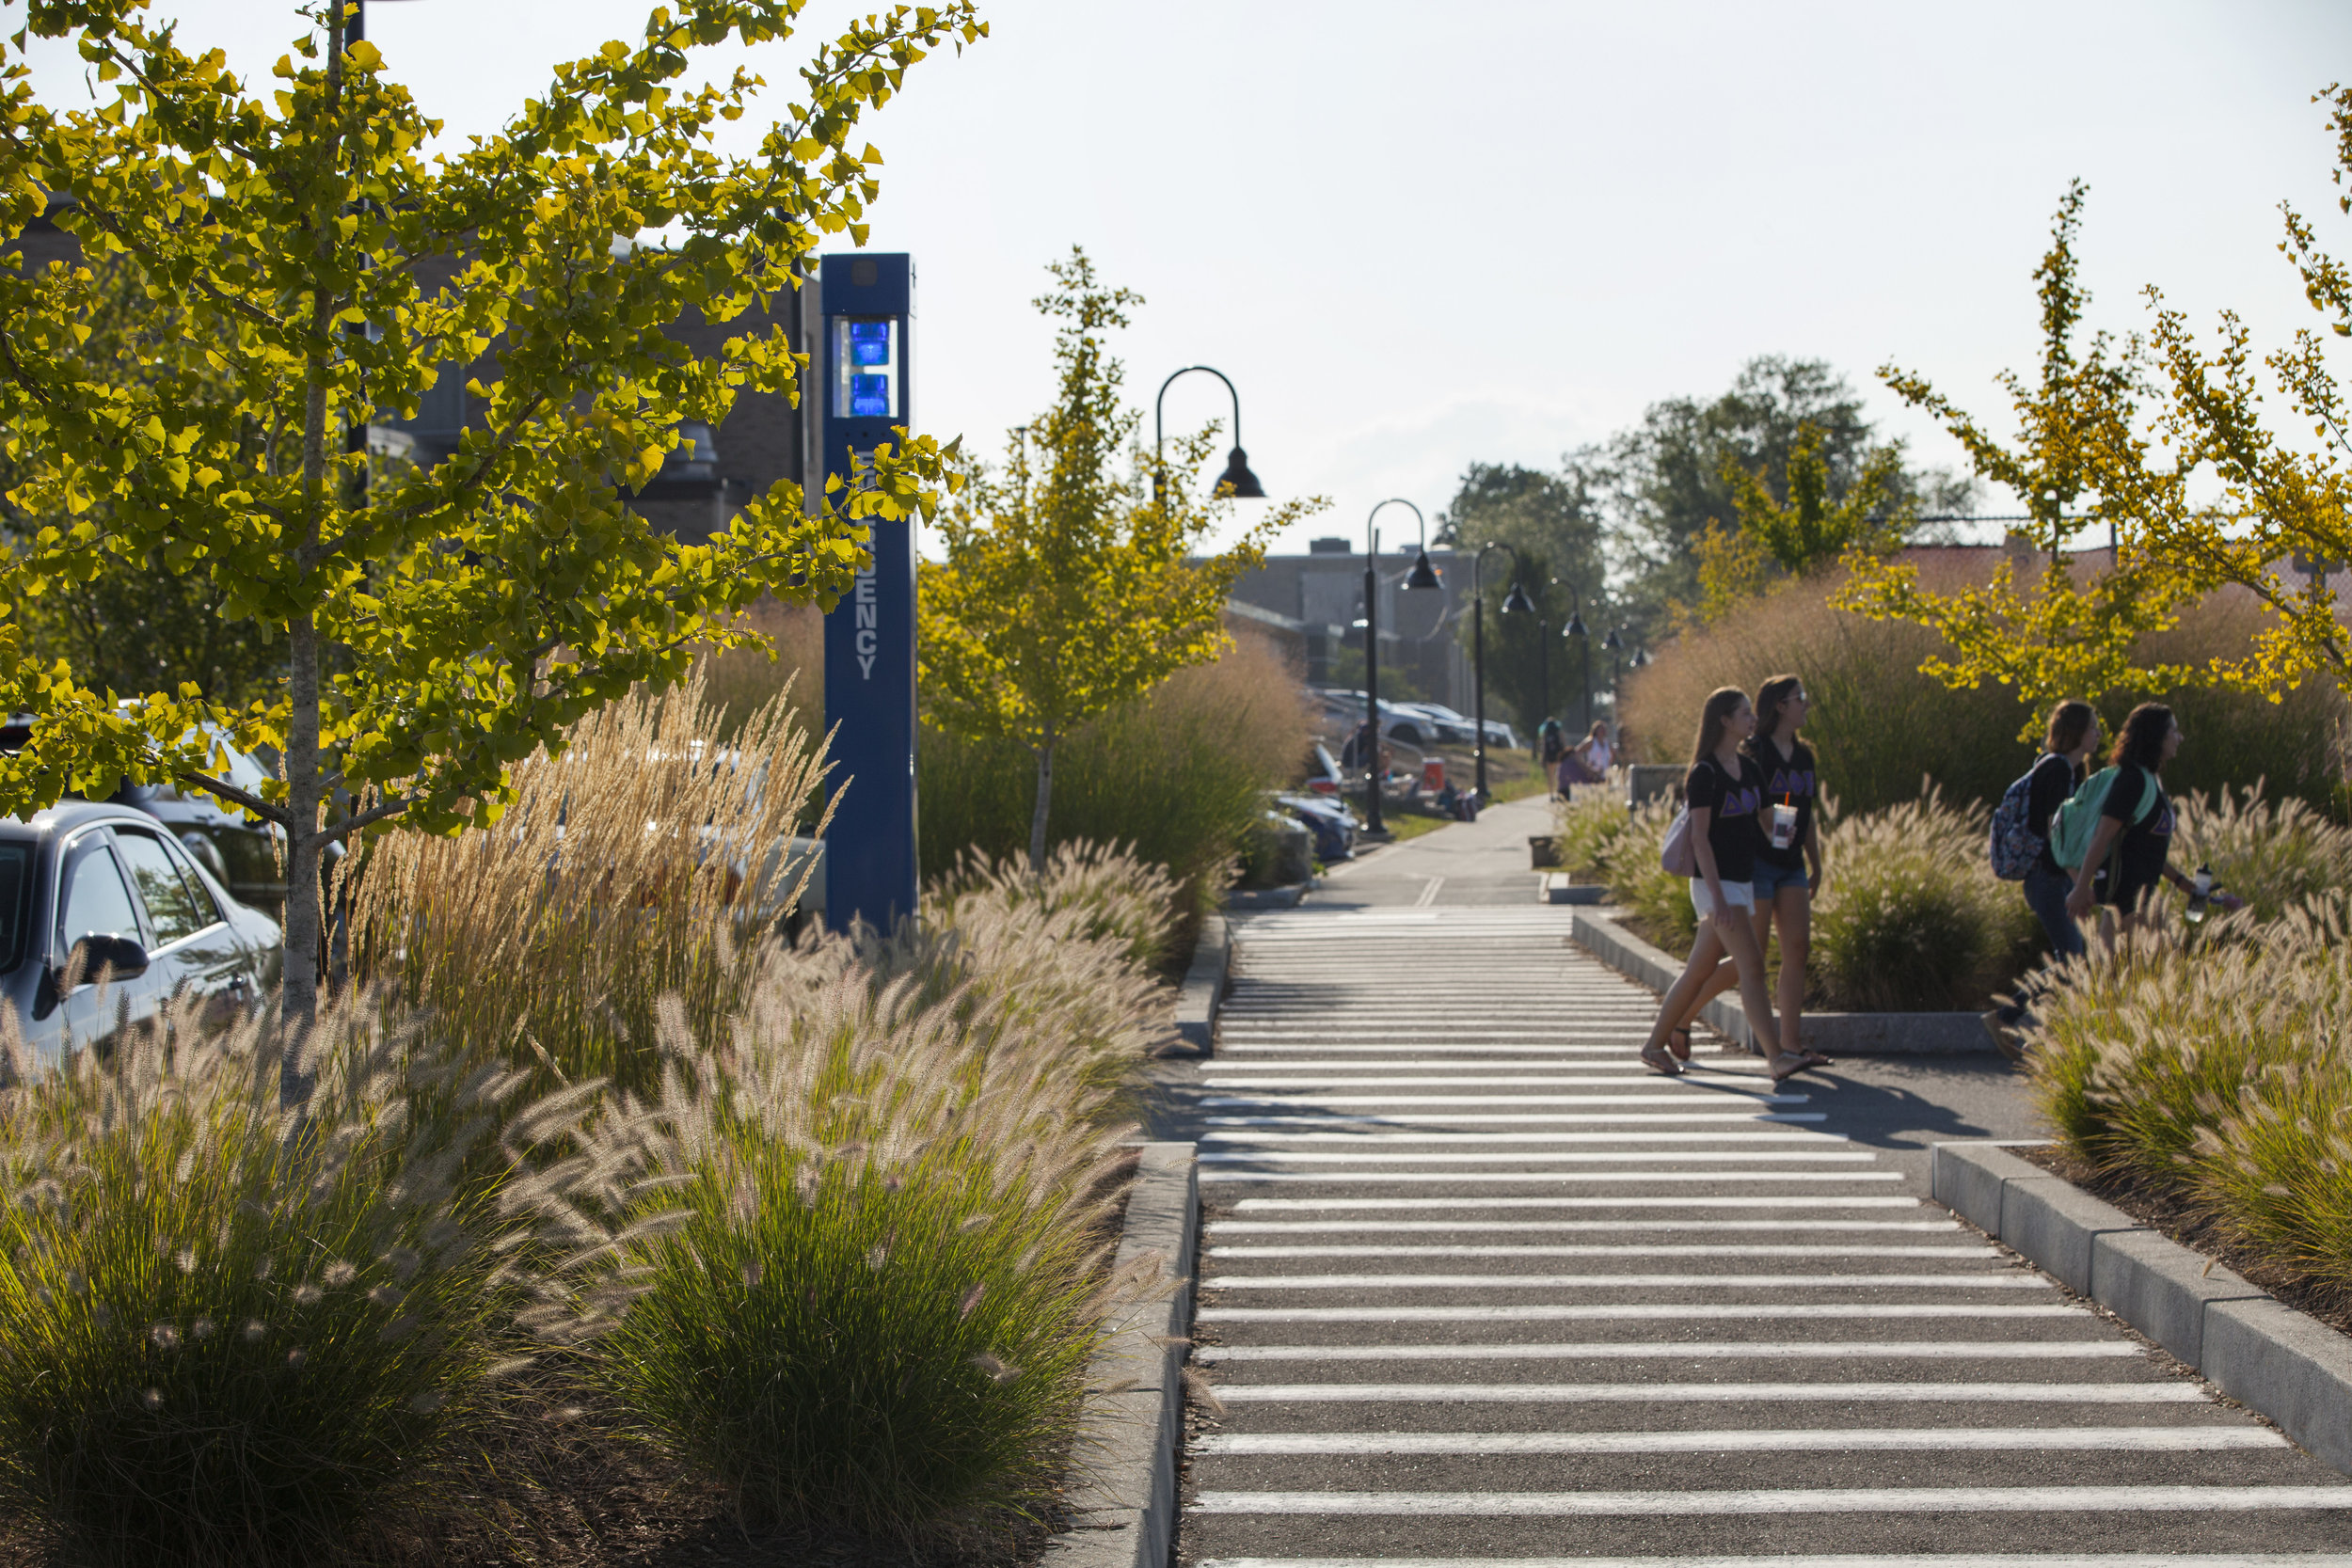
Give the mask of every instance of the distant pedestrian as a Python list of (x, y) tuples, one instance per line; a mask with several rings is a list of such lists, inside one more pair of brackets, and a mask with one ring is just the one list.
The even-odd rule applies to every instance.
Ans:
[(1640, 1058), (1655, 1071), (1671, 1076), (1682, 1070), (1664, 1042), (1726, 954), (1734, 960), (1744, 1009), (1756, 1039), (1773, 1043), (1766, 1064), (1775, 1083), (1813, 1064), (1779, 1049), (1763, 957), (1754, 927), (1756, 851), (1764, 841), (1759, 822), (1766, 780), (1757, 763), (1740, 747), (1756, 730), (1756, 713), (1744, 691), (1725, 687), (1710, 694), (1705, 705), (1685, 792), (1691, 897), (1699, 921), (1686, 969), (1668, 990)]
[(1613, 758), (1608, 736), (1608, 724), (1604, 721), (1596, 721), (1587, 736), (1566, 752), (1562, 758), (1560, 782), (1564, 789), (1574, 784), (1604, 784)]
[[(1818, 766), (1814, 752), (1799, 736), (1810, 705), (1802, 677), (1785, 673), (1763, 682), (1756, 694), (1757, 729), (1741, 748), (1764, 776), (1764, 800), (1753, 878), (1755, 934), (1759, 953), (1768, 952), (1773, 927), (1778, 926), (1780, 956), (1776, 1006), (1781, 1056), (1802, 1058), (1808, 1067), (1828, 1066), (1830, 1057), (1800, 1047), (1802, 1007), (1806, 988), (1811, 903), (1822, 883), (1822, 864), (1816, 816)], [(1721, 962), (1665, 1039), (1668, 1049), (1679, 1061), (1691, 1059), (1691, 1028), (1706, 1003), (1739, 984), (1736, 963)]]
[(1549, 792), (1556, 797), (1561, 791), (1560, 767), (1566, 751), (1563, 729), (1556, 720), (1547, 718), (1539, 727), (1537, 743), (1538, 754)]

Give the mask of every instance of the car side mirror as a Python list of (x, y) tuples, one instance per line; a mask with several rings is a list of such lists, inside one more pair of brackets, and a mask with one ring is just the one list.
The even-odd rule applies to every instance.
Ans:
[(103, 971), (111, 971), (114, 980), (127, 979), (143, 974), (151, 963), (146, 950), (138, 941), (118, 935), (92, 933), (77, 939), (69, 953), (65, 973), (84, 982), (95, 981)]

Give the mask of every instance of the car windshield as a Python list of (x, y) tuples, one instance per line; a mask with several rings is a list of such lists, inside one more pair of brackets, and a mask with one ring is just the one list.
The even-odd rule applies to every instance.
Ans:
[(29, 900), (32, 846), (19, 842), (0, 842), (0, 973), (13, 972), (23, 960), (27, 947), (26, 935), (30, 918)]

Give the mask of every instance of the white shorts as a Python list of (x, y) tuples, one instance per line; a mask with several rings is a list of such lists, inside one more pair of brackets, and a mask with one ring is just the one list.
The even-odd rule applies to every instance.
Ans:
[[(1722, 883), (1724, 901), (1730, 906), (1753, 912), (1756, 906), (1754, 884), (1750, 880), (1725, 881)], [(1714, 911), (1705, 879), (1693, 878), (1690, 882), (1692, 902), (1699, 919), (1704, 921), (1711, 917)]]

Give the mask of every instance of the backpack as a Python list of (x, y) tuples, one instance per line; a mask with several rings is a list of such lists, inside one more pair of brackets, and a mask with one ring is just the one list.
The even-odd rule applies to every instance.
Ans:
[(1699, 876), (1691, 833), (1692, 824), (1687, 805), (1677, 811), (1661, 844), (1661, 864), (1663, 870), (1670, 875), (1684, 879), (1692, 879)]
[[(2053, 859), (2062, 869), (2074, 870), (2081, 866), (2096, 831), (2106, 797), (2121, 770), (2112, 765), (2092, 775), (2052, 815), (2049, 845)], [(2153, 812), (2160, 789), (2155, 776), (2144, 773), (2145, 786), (2141, 800), (2134, 811), (2126, 828), (2137, 827)]]
[(2032, 779), (2042, 765), (2038, 763), (2007, 787), (1992, 816), (1989, 847), (1990, 864), (1997, 879), (2021, 881), (2036, 863), (2048, 841), (2028, 827)]

